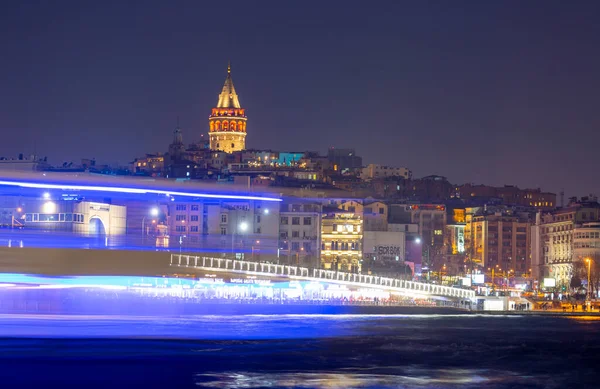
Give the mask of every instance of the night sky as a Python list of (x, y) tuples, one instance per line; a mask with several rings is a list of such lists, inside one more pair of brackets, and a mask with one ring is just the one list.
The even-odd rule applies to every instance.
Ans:
[(124, 164), (147, 152), (166, 151), (179, 115), (185, 143), (197, 142), (207, 130), (209, 110), (215, 105), (226, 75), (227, 60), (231, 60), (233, 80), (248, 118), (248, 148), (326, 152), (327, 147), (354, 147), (366, 162), (410, 167), (416, 176), (442, 174), (454, 183), (512, 184), (558, 192), (564, 187), (566, 196), (600, 194), (597, 151), (600, 143), (600, 2), (594, 1), (237, 1), (17, 1), (4, 2), (0, 11), (0, 156), (15, 156), (21, 152), (47, 156), (55, 164), (93, 156), (100, 162)]

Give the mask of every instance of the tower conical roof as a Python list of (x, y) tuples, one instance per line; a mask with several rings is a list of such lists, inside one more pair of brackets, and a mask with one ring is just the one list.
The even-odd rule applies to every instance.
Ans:
[(241, 108), (233, 83), (231, 75), (231, 67), (229, 63), (227, 71), (227, 76), (221, 93), (218, 101), (217, 108)]

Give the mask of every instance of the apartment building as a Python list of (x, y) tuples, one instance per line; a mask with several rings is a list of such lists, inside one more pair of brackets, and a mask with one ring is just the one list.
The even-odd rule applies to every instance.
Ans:
[(318, 267), (320, 255), (321, 216), (322, 204), (319, 202), (298, 198), (292, 198), (283, 200), (280, 206), (279, 221), (279, 243), (277, 256), (280, 263), (284, 263), (292, 265), (298, 265), (314, 267)]

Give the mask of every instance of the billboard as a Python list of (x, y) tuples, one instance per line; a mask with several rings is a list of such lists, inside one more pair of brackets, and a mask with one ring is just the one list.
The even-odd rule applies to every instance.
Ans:
[(543, 285), (545, 288), (549, 288), (556, 287), (556, 282), (555, 278), (544, 278)]
[(405, 238), (404, 232), (378, 231), (364, 231), (363, 248), (363, 255), (371, 255), (378, 261), (403, 261), (406, 259)]
[(473, 285), (474, 284), (484, 284), (485, 282), (485, 278), (484, 274), (472, 274), (471, 276)]

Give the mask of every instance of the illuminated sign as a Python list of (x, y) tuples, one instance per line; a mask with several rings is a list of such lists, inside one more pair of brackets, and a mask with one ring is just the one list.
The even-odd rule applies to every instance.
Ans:
[(377, 255), (383, 256), (387, 255), (394, 256), (399, 256), (403, 255), (401, 247), (397, 246), (377, 246), (375, 252), (376, 250)]
[(231, 279), (230, 281), (231, 283), (242, 284), (246, 284), (265, 285), (271, 285), (271, 281), (269, 280), (249, 279), (241, 279), (237, 278), (235, 279)]
[(80, 199), (79, 195), (77, 194), (62, 194), (61, 197), (62, 200), (67, 201), (76, 201)]
[(484, 274), (472, 274), (471, 276), (473, 285), (474, 284), (484, 284), (485, 280)]
[(223, 279), (213, 278), (200, 278), (196, 281), (198, 281), (198, 283), (208, 283), (223, 284), (224, 282), (224, 280)]
[(386, 260), (394, 260), (399, 261), (400, 259), (404, 260), (404, 255), (403, 248), (399, 246), (387, 245), (383, 246), (375, 246), (375, 254), (377, 259)]
[(434, 210), (443, 211), (445, 210), (445, 206), (443, 205), (423, 204), (419, 205), (415, 205), (409, 206), (410, 211), (411, 210)]
[(543, 285), (547, 288), (556, 287), (556, 282), (555, 278), (544, 278)]
[(106, 211), (106, 212), (110, 211), (110, 209), (109, 205), (96, 203), (91, 203), (90, 208), (91, 210), (98, 211)]
[(465, 252), (464, 233), (464, 229), (462, 228), (458, 228), (457, 233), (457, 250), (459, 253), (463, 253)]

